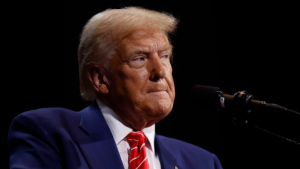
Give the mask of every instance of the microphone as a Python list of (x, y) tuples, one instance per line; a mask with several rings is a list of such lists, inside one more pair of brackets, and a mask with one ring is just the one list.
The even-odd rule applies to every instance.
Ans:
[(225, 109), (230, 110), (236, 112), (241, 112), (245, 114), (249, 113), (253, 110), (256, 110), (266, 112), (274, 112), (278, 114), (282, 114), (286, 113), (293, 114), (300, 117), (299, 113), (276, 104), (271, 103), (267, 103), (264, 101), (254, 100), (254, 96), (250, 95), (245, 91), (239, 91), (233, 95), (225, 94), (217, 87), (197, 85), (191, 89), (190, 93), (191, 101), (195, 104), (203, 107), (204, 108), (217, 109), (215, 110)]
[[(224, 114), (229, 115), (233, 115), (232, 122), (236, 125), (247, 128), (249, 130), (257, 130), (267, 134), (273, 135), (275, 137), (280, 138), (293, 143), (300, 145), (299, 130), (300, 114), (297, 112), (278, 105), (271, 103), (267, 103), (264, 101), (254, 100), (253, 96), (249, 94), (245, 91), (238, 91), (233, 95), (225, 94), (217, 87), (197, 85), (190, 90), (190, 97), (192, 103), (203, 108), (218, 110), (226, 110)], [(275, 133), (270, 131), (276, 131)], [(285, 137), (288, 136), (289, 138)]]

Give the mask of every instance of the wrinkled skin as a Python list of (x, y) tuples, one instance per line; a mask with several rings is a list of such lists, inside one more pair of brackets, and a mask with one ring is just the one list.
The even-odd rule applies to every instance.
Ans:
[(120, 41), (115, 53), (109, 61), (109, 67), (103, 81), (107, 78), (107, 83), (99, 87), (98, 92), (99, 99), (116, 112), (121, 117), (130, 124), (133, 129), (138, 130), (148, 127), (159, 121), (168, 115), (172, 109), (175, 97), (175, 90), (170, 59), (172, 52), (172, 47), (169, 43), (166, 36), (160, 31), (147, 30), (143, 31), (140, 31), (130, 34)]

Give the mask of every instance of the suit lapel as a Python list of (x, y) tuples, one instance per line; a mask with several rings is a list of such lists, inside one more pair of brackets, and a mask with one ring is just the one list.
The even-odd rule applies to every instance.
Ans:
[(118, 151), (115, 142), (108, 126), (96, 102), (93, 102), (90, 106), (80, 112), (81, 116), (81, 121), (79, 126), (87, 133), (87, 136), (79, 139), (77, 141), (91, 169), (123, 168), (124, 168)]
[(179, 169), (176, 159), (172, 153), (167, 149), (166, 148), (163, 143), (159, 136), (155, 134), (155, 147), (158, 154), (161, 166), (161, 169), (174, 169), (174, 168), (176, 165)]

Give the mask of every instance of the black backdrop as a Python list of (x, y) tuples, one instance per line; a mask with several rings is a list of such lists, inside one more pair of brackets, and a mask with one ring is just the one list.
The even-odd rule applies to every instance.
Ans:
[[(170, 115), (157, 124), (156, 131), (160, 134), (192, 143), (210, 151), (217, 155), (225, 169), (244, 168), (299, 168), (300, 146), (257, 132), (248, 131), (231, 123), (231, 118), (225, 115), (221, 116), (212, 111), (190, 105), (188, 94), (191, 87), (197, 84), (201, 85), (218, 86), (227, 93), (232, 94), (241, 90), (248, 90), (256, 99), (279, 104), (288, 108), (299, 111), (299, 71), (298, 62), (299, 30), (296, 4), (261, 1), (237, 2), (222, 2), (204, 1), (196, 3), (173, 2), (164, 4), (151, 2), (133, 3), (125, 3), (93, 1), (75, 2), (65, 0), (63, 10), (59, 4), (41, 3), (34, 3), (12, 4), (15, 15), (11, 14), (6, 26), (8, 33), (4, 32), (4, 36), (8, 37), (4, 49), (8, 55), (3, 57), (3, 88), (5, 96), (2, 106), (5, 114), (3, 137), (5, 152), (4, 164), (8, 164), (9, 154), (6, 139), (9, 126), (13, 118), (20, 113), (28, 110), (46, 107), (63, 107), (79, 111), (90, 104), (80, 98), (79, 90), (77, 56), (77, 49), (80, 33), (84, 25), (90, 17), (99, 12), (108, 8), (118, 8), (126, 6), (139, 6), (160, 11), (164, 11), (172, 14), (180, 20), (179, 26), (175, 34), (172, 38), (175, 59), (173, 69), (176, 91), (175, 105)], [(297, 133), (298, 128), (291, 131)], [(62, 20), (62, 10), (65, 16)]]

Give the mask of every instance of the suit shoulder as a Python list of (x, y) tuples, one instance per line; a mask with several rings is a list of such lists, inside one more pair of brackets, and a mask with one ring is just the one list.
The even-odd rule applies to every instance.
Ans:
[(27, 115), (38, 115), (42, 113), (45, 115), (50, 114), (54, 115), (52, 114), (55, 113), (62, 113), (75, 112), (75, 111), (64, 108), (54, 107), (56, 108), (41, 108), (33, 110), (26, 111), (20, 114)]
[(10, 161), (12, 168), (23, 166), (29, 168), (36, 168), (32, 166), (38, 166), (37, 168), (43, 167), (57, 168), (61, 168), (62, 161), (68, 153), (76, 151), (76, 140), (86, 135), (78, 126), (80, 121), (80, 116), (79, 112), (74, 112), (74, 111), (62, 108), (43, 108), (41, 109), (31, 110), (22, 113), (15, 117), (11, 124), (8, 134), (8, 142), (10, 154)]
[[(170, 156), (176, 157), (176, 160), (177, 164), (183, 168), (197, 168), (218, 169), (222, 169), (222, 167), (218, 158), (212, 153), (202, 148), (183, 141), (178, 140), (173, 138), (169, 138), (164, 136), (157, 135), (157, 138), (162, 146), (161, 150), (167, 151), (172, 155)], [(163, 146), (164, 149), (162, 149)]]
[(195, 154), (201, 154), (205, 156), (212, 156), (212, 153), (202, 148), (192, 144), (176, 139), (163, 136), (159, 135), (156, 136), (159, 138), (166, 148), (175, 153), (181, 153), (183, 152)]
[(32, 110), (21, 113), (13, 119), (12, 124), (17, 123), (23, 124), (27, 123), (27, 125), (31, 123), (38, 123), (44, 126), (53, 126), (53, 127), (62, 125), (67, 123), (68, 122), (80, 121), (80, 117), (79, 113), (72, 110), (67, 109), (63, 108), (42, 108), (40, 109)]
[(46, 118), (46, 119), (58, 117), (68, 116), (76, 115), (77, 113), (75, 111), (63, 108), (41, 108), (39, 109), (32, 110), (26, 111), (24, 112), (19, 114), (16, 118), (22, 118), (24, 115), (25, 117), (29, 116), (36, 117), (34, 118), (41, 119)]

